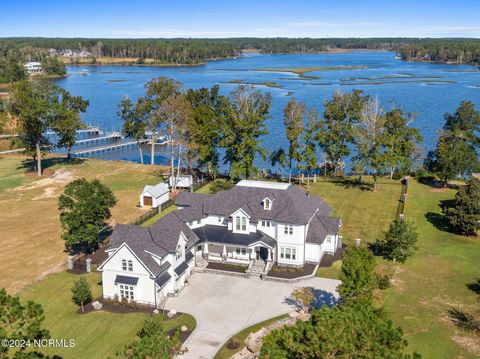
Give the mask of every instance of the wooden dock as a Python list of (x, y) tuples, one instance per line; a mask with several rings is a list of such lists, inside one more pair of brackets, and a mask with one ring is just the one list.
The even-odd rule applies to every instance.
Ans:
[(82, 140), (78, 140), (75, 142), (75, 146), (80, 146), (86, 144), (92, 144), (96, 142), (108, 141), (109, 140), (121, 139), (122, 137), (121, 133), (117, 132), (115, 132), (101, 137), (95, 137), (87, 139)]
[(125, 142), (121, 142), (113, 144), (107, 145), (81, 150), (72, 151), (72, 156), (85, 156), (92, 155), (100, 153), (112, 151), (124, 149), (137, 146), (138, 143), (143, 144), (151, 141), (147, 139), (138, 141), (134, 140)]

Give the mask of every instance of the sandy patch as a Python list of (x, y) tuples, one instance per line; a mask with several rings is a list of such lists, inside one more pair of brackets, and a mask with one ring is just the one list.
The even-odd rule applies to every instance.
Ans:
[(444, 187), (440, 188), (430, 188), (429, 190), (430, 192), (439, 193), (447, 192), (451, 189)]
[(60, 185), (68, 183), (74, 180), (74, 176), (72, 171), (64, 170), (57, 170), (53, 176), (46, 178), (41, 179), (28, 184), (19, 186), (12, 189), (12, 191), (25, 191), (39, 188), (40, 187)]
[(52, 198), (56, 197), (55, 192), (57, 188), (53, 187), (47, 187), (46, 189), (45, 187), (43, 194), (40, 195), (33, 198), (31, 199), (34, 200), (38, 200), (48, 198)]
[(455, 334), (452, 338), (455, 343), (461, 347), (476, 355), (480, 355), (480, 339), (458, 335), (458, 332), (456, 336)]

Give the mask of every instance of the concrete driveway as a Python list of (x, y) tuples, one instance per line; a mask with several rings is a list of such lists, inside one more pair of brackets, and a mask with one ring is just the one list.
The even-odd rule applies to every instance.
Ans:
[(176, 297), (168, 298), (165, 308), (193, 314), (197, 321), (197, 327), (184, 344), (189, 350), (181, 359), (212, 358), (222, 345), (232, 336), (243, 329), (254, 324), (291, 311), (293, 307), (285, 301), (296, 287), (311, 286), (317, 290), (317, 296), (321, 302), (332, 303), (338, 296), (336, 288), (340, 281), (330, 279), (314, 278), (295, 283), (284, 283), (269, 281), (264, 281), (256, 277), (246, 278), (207, 273), (194, 273), (189, 279), (189, 285)]

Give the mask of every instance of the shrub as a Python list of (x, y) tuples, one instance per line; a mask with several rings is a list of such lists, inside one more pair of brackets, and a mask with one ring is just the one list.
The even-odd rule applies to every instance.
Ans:
[(378, 289), (383, 290), (390, 288), (391, 284), (391, 276), (387, 274), (383, 275), (377, 275), (377, 285)]

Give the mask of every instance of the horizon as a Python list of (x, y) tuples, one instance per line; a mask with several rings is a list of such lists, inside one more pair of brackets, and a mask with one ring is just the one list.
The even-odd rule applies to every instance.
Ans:
[(346, 0), (332, 4), (307, 0), (294, 2), (268, 0), (260, 2), (249, 0), (238, 3), (224, 3), (219, 0), (199, 3), (191, 0), (180, 3), (159, 3), (146, 0), (139, 0), (134, 3), (126, 0), (97, 2), (88, 0), (78, 3), (71, 3), (49, 0), (40, 3), (29, 0), (23, 2), (7, 1), (2, 6), (0, 17), (0, 38), (19, 37), (119, 39), (194, 38), (220, 39), (237, 38), (389, 38), (480, 38), (480, 27), (476, 16), (480, 11), (480, 2), (472, 0), (460, 0), (453, 4), (448, 1), (419, 1), (407, 0), (401, 3), (387, 3), (377, 0), (366, 1), (360, 5), (355, 1)]

